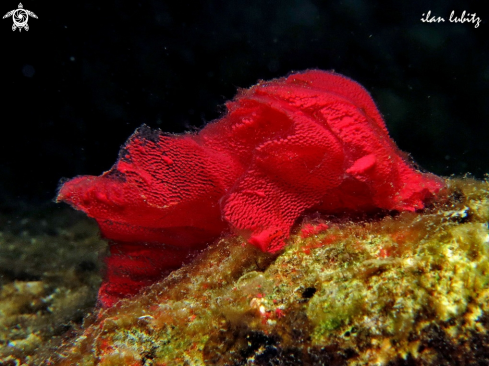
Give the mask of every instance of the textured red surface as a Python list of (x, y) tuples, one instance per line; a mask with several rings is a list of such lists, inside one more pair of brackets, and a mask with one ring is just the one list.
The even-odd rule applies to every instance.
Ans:
[(194, 253), (229, 229), (244, 236), (249, 242), (264, 251), (275, 252), (283, 248), (292, 226), (300, 215), (311, 210), (332, 213), (346, 211), (367, 211), (377, 209), (413, 211), (424, 207), (424, 203), (443, 187), (443, 181), (432, 174), (420, 173), (406, 159), (389, 137), (384, 123), (371, 97), (358, 83), (336, 73), (311, 70), (280, 79), (260, 83), (246, 90), (241, 90), (236, 98), (226, 104), (228, 112), (224, 117), (208, 125), (197, 134), (169, 135), (143, 127), (139, 128), (121, 150), (117, 163), (100, 177), (84, 176), (72, 179), (61, 187), (57, 200), (66, 202), (96, 219), (104, 236), (111, 240), (111, 255), (107, 260), (107, 275), (99, 295), (103, 305), (109, 306), (118, 298), (132, 294), (182, 263)]

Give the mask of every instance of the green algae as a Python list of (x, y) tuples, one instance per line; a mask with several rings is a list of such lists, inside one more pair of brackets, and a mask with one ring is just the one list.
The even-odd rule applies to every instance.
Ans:
[[(239, 238), (227, 237), (210, 246), (194, 261), (132, 299), (124, 300), (114, 308), (99, 311), (97, 317), (87, 318), (84, 332), (72, 340), (66, 339), (57, 359), (51, 356), (51, 362), (63, 365), (216, 365), (321, 364), (356, 365), (400, 363), (433, 364), (465, 364), (489, 361), (489, 308), (489, 214), (488, 183), (469, 179), (457, 180), (447, 180), (448, 188), (439, 201), (422, 212), (378, 215), (361, 219), (330, 217), (306, 220), (296, 228), (285, 251), (277, 256), (263, 254)], [(301, 229), (307, 227), (323, 227), (317, 232)]]

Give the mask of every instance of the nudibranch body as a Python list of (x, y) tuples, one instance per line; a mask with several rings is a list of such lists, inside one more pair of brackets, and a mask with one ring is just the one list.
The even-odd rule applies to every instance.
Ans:
[(417, 171), (390, 138), (382, 118), (368, 92), (356, 82), (333, 72), (310, 70), (267, 82), (261, 82), (247, 90), (241, 90), (236, 98), (226, 104), (227, 114), (206, 126), (197, 134), (169, 135), (143, 126), (136, 131), (121, 150), (118, 161), (109, 171), (98, 177), (88, 176), (77, 177), (62, 185), (57, 201), (64, 201), (81, 210), (98, 222), (103, 236), (110, 240), (111, 255), (107, 259), (107, 275), (98, 295), (104, 306), (110, 306), (119, 298), (131, 295), (179, 266), (193, 253), (201, 249), (229, 229), (244, 236), (249, 243), (267, 252), (276, 252), (282, 249), (295, 221), (306, 212), (315, 211), (329, 213), (379, 210), (413, 211), (424, 208), (427, 200), (432, 199), (444, 185), (443, 181), (434, 175)]

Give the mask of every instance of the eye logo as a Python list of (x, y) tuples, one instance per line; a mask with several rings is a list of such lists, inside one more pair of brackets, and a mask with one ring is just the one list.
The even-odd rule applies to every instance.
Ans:
[(18, 27), (19, 33), (23, 27), (27, 31), (29, 30), (28, 21), (29, 16), (30, 16), (37, 19), (39, 17), (32, 12), (28, 10), (24, 9), (22, 3), (19, 3), (18, 8), (8, 12), (8, 13), (3, 16), (3, 19), (12, 16), (13, 20), (12, 30), (15, 31)]

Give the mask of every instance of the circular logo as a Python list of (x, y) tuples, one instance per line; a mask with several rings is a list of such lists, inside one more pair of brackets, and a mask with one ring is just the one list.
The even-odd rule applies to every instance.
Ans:
[(13, 14), (12, 16), (14, 24), (18, 27), (21, 28), (25, 26), (27, 24), (28, 20), (28, 15), (25, 9), (16, 9)]

